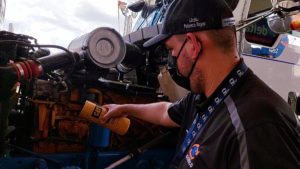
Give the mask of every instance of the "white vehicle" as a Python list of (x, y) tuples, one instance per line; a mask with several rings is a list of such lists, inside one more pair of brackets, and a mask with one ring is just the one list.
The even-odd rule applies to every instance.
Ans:
[[(251, 69), (272, 88), (286, 100), (288, 99), (288, 92), (300, 92), (300, 70), (299, 59), (300, 49), (299, 36), (298, 32), (290, 30), (291, 20), (287, 24), (283, 23), (290, 19), (291, 15), (288, 15), (284, 18), (278, 18), (278, 23), (271, 25), (271, 16), (253, 24), (248, 26), (246, 29), (246, 36), (242, 36), (239, 41), (241, 48), (241, 52), (244, 59)], [(267, 0), (258, 1), (252, 0), (251, 3), (248, 1), (240, 1), (245, 10), (243, 10), (239, 5), (235, 11), (235, 16), (239, 16), (240, 18), (235, 17), (240, 20), (244, 20), (246, 18), (241, 18), (246, 14), (249, 7), (249, 16), (256, 14), (259, 15), (262, 11), (266, 11), (272, 8), (272, 4)], [(299, 2), (285, 1), (281, 1), (278, 5), (289, 5), (294, 6), (299, 5)], [(272, 30), (282, 34), (276, 34), (272, 32)], [(273, 27), (269, 28), (267, 22)]]

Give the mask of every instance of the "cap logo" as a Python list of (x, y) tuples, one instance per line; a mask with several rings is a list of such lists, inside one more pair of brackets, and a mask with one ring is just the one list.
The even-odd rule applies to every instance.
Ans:
[(195, 17), (194, 18), (190, 18), (189, 21), (189, 23), (192, 23), (199, 22), (199, 19)]
[(187, 29), (194, 28), (198, 27), (201, 28), (206, 26), (206, 22), (200, 22), (196, 21), (196, 22), (185, 24), (184, 23), (184, 28)]

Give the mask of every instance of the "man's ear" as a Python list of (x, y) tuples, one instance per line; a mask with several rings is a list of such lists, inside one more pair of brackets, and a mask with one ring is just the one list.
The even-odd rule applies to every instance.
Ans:
[(187, 33), (187, 40), (189, 40), (190, 41), (192, 45), (191, 47), (192, 51), (190, 52), (192, 52), (192, 56), (194, 57), (198, 57), (197, 56), (202, 48), (202, 44), (199, 39), (194, 35), (196, 34), (191, 33)]

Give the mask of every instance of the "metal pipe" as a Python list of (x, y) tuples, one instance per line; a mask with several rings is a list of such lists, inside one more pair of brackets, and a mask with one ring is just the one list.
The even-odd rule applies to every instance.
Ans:
[(141, 154), (151, 147), (155, 145), (171, 135), (173, 133), (170, 131), (156, 138), (142, 146), (138, 148), (134, 151), (130, 153), (124, 157), (117, 161), (113, 163), (104, 169), (112, 169), (120, 165), (129, 160), (136, 155)]
[(67, 66), (74, 65), (75, 65), (77, 61), (76, 56), (79, 56), (74, 54), (70, 55), (68, 53), (62, 52), (64, 53), (59, 53), (54, 55), (50, 55), (45, 57), (38, 58), (37, 61), (38, 62), (41, 64), (43, 71), (44, 72), (49, 72), (57, 69), (64, 68)]

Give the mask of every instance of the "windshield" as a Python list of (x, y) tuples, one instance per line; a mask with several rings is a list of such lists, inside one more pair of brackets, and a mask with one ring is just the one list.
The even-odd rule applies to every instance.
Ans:
[[(162, 18), (165, 11), (167, 7), (167, 5), (170, 0), (146, 0), (145, 3), (145, 4), (142, 10), (136, 13), (129, 14), (129, 16), (136, 16), (138, 17), (134, 17), (132, 21), (127, 21), (126, 25), (134, 25), (132, 26), (133, 28), (129, 32), (135, 31), (141, 28), (152, 26), (162, 22)], [(135, 1), (138, 2), (139, 0)]]

